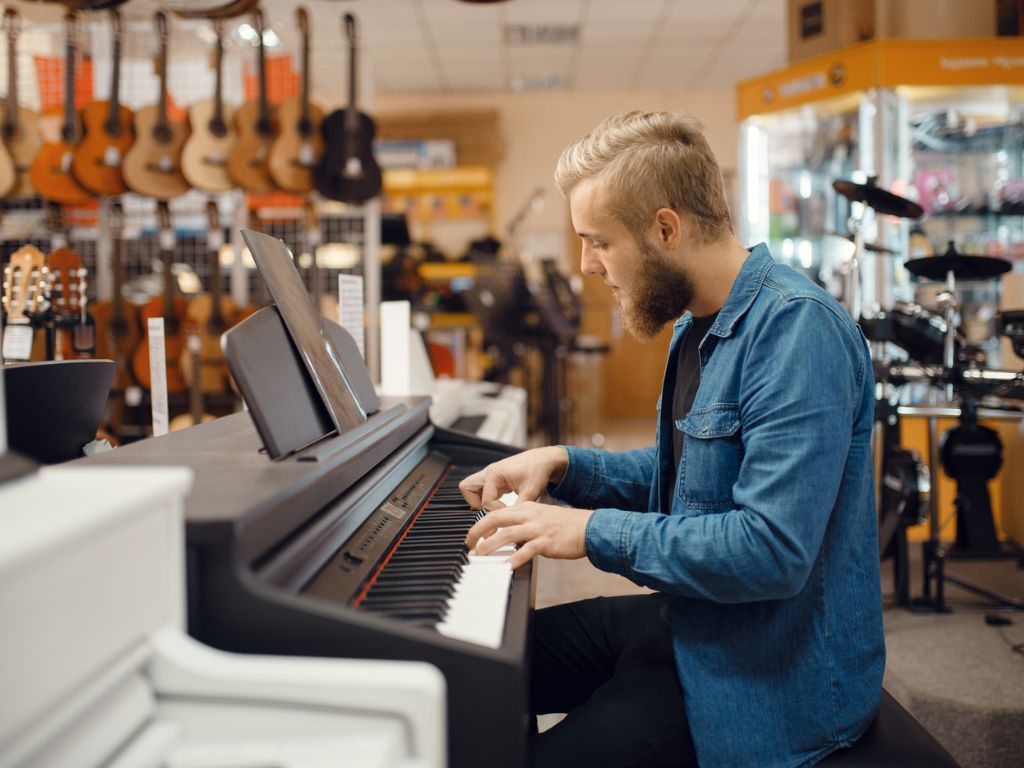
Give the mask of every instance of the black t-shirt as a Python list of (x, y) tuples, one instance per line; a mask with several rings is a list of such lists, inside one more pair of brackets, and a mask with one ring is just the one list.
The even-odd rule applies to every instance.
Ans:
[(717, 313), (704, 317), (694, 317), (690, 328), (679, 350), (672, 407), (673, 435), (673, 456), (674, 478), (678, 477), (678, 468), (683, 446), (684, 433), (675, 426), (675, 422), (685, 417), (691, 409), (701, 378), (700, 363), (698, 347), (717, 318)]

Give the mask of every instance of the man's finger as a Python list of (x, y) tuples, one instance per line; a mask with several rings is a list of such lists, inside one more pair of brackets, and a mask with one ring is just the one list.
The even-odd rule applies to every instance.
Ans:
[(508, 563), (512, 570), (514, 570), (532, 560), (539, 552), (536, 540), (532, 540), (518, 548), (516, 552), (509, 558)]
[(486, 470), (481, 470), (463, 479), (459, 484), (459, 489), (467, 503), (472, 508), (480, 508), (481, 504), (481, 492), (483, 488), (485, 475)]
[(471, 549), (475, 548), (481, 538), (489, 536), (498, 528), (521, 522), (521, 514), (513, 507), (500, 509), (489, 513), (473, 525), (467, 533), (466, 540), (467, 547)]
[(526, 524), (501, 527), (491, 535), (479, 541), (475, 549), (477, 555), (486, 556), (510, 544), (516, 544), (529, 540), (532, 535)]

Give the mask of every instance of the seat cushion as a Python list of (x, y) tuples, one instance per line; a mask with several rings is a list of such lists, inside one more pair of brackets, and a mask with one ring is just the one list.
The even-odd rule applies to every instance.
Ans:
[(883, 690), (878, 716), (858, 742), (851, 747), (832, 754), (818, 764), (822, 768), (959, 768), (959, 764), (949, 754), (899, 703)]

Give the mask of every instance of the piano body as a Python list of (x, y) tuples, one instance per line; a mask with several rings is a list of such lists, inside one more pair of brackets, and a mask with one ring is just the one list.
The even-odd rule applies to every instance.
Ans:
[(437, 669), (421, 663), (249, 656), (210, 649), (185, 634), (185, 563), (182, 506), (192, 478), (184, 468), (107, 469), (52, 467), (0, 487), (0, 613), (5, 619), (0, 645), (0, 764), (4, 768), (145, 768), (230, 768), (245, 765), (333, 765), (357, 768), (442, 768), (445, 764), (444, 681)]
[(382, 398), (380, 410), (361, 426), (275, 462), (260, 452), (261, 440), (246, 412), (78, 461), (85, 466), (145, 466), (183, 464), (193, 469), (194, 489), (185, 500), (189, 634), (216, 648), (247, 653), (421, 661), (439, 668), (447, 684), (448, 751), (451, 766), (525, 766), (528, 719), (528, 661), (533, 585), (531, 564), (512, 573), (502, 557), (468, 562), (462, 537), (479, 514), (470, 510), (457, 492), (457, 480), (470, 470), (513, 453), (507, 447), (432, 426), (427, 398)]

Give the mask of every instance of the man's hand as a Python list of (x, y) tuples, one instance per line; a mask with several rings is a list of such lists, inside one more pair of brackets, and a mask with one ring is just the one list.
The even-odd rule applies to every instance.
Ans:
[(578, 559), (586, 556), (585, 543), (585, 529), (592, 511), (531, 502), (522, 502), (509, 507), (498, 509), (489, 513), (472, 527), (467, 534), (466, 545), (478, 555), (486, 555), (509, 543), (518, 544), (519, 548), (508, 560), (513, 570), (538, 555), (559, 559)]
[(520, 501), (536, 501), (546, 489), (549, 483), (561, 481), (568, 464), (568, 452), (559, 445), (528, 450), (494, 463), (460, 481), (459, 488), (470, 507), (477, 509), (485, 508), (509, 491), (517, 493)]

